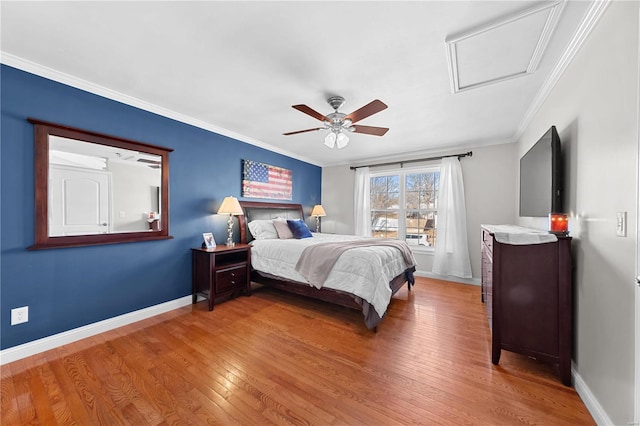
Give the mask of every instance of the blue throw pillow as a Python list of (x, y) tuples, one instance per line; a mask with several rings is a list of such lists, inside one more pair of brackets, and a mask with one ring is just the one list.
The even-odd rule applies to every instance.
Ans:
[(312, 235), (309, 229), (306, 224), (303, 220), (287, 220), (287, 223), (294, 237), (297, 239), (312, 237)]

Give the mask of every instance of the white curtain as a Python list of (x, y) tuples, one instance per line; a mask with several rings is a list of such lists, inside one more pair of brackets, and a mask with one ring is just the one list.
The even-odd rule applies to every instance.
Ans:
[(355, 174), (354, 197), (354, 213), (355, 235), (370, 237), (371, 233), (370, 193), (370, 184), (369, 167), (361, 167), (356, 169)]
[(472, 278), (471, 268), (467, 240), (466, 212), (463, 181), (461, 166), (457, 157), (442, 158), (439, 191), (437, 217), (437, 237), (432, 272), (445, 276), (449, 275), (464, 278)]

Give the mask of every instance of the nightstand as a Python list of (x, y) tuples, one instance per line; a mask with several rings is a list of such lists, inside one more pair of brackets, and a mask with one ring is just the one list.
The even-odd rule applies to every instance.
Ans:
[(237, 244), (231, 247), (224, 245), (219, 245), (212, 249), (192, 248), (192, 303), (196, 303), (198, 293), (204, 295), (208, 298), (208, 311), (213, 310), (215, 298), (239, 293), (249, 296), (251, 291), (250, 282), (250, 251), (251, 247), (246, 244)]

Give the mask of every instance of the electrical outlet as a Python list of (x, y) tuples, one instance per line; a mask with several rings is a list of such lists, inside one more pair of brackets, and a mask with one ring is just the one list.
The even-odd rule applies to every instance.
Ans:
[(23, 323), (28, 322), (28, 306), (23, 306), (25, 307), (16, 308), (11, 310), (11, 326)]

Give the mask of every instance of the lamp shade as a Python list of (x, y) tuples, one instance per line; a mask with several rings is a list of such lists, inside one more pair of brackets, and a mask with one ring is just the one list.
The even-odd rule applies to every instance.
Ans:
[(229, 196), (225, 197), (217, 213), (220, 214), (239, 215), (243, 215), (243, 211), (236, 197)]
[(312, 210), (311, 215), (311, 216), (320, 217), (324, 217), (326, 216), (326, 212), (325, 211), (321, 205), (315, 205)]

